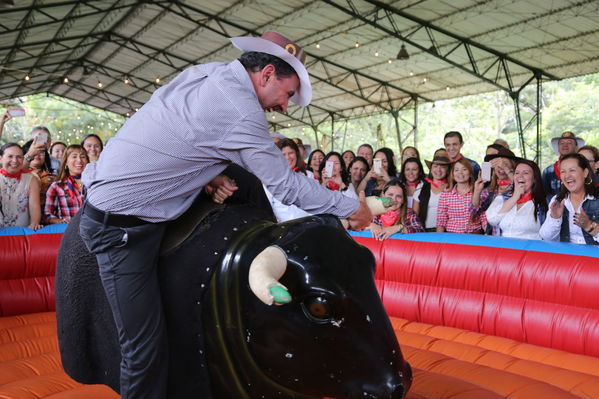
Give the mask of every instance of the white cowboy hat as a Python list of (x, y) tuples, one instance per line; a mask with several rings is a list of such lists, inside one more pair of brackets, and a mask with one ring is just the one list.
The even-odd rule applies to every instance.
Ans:
[(269, 54), (280, 58), (289, 64), (296, 72), (300, 81), (300, 86), (298, 91), (289, 99), (294, 103), (300, 106), (306, 106), (311, 102), (312, 96), (312, 89), (308, 73), (303, 63), (305, 59), (305, 52), (301, 47), (284, 36), (274, 31), (266, 31), (260, 38), (256, 37), (236, 37), (230, 38), (233, 45), (244, 52), (260, 52)]
[(551, 143), (555, 153), (559, 155), (558, 145), (560, 140), (563, 139), (571, 139), (576, 141), (576, 144), (579, 148), (585, 145), (585, 141), (581, 138), (577, 138), (573, 132), (569, 131), (564, 131), (560, 137), (555, 137), (551, 139)]

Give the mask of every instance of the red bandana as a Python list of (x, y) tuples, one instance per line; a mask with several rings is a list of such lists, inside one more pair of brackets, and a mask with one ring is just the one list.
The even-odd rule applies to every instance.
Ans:
[(387, 227), (395, 225), (399, 218), (400, 212), (399, 208), (398, 210), (391, 210), (379, 216), (381, 222), (383, 227)]
[(440, 180), (436, 182), (435, 180), (428, 178), (423, 179), (428, 182), (432, 185), (438, 188), (442, 185), (443, 185), (447, 183), (447, 180), (445, 179)]
[(327, 185), (327, 188), (331, 189), (329, 190), (337, 191), (340, 189), (340, 185), (335, 182), (336, 181), (330, 180), (329, 180), (326, 185)]
[(510, 185), (512, 181), (509, 179), (506, 179), (502, 180), (497, 180), (497, 184), (500, 186), (505, 186)]
[(8, 172), (4, 169), (0, 169), (0, 173), (5, 176), (9, 178), (15, 178), (20, 182), (22, 174), (29, 173), (33, 171), (32, 169), (22, 170), (19, 171), (13, 174), (12, 174)]
[(406, 181), (406, 183), (409, 187), (410, 186), (416, 187), (420, 182), (420, 180), (417, 180), (413, 182)]
[(456, 158), (451, 160), (452, 163), (454, 163), (458, 161), (463, 158), (463, 155), (461, 154), (459, 154), (457, 158), (456, 156)]
[(517, 204), (521, 204), (526, 202), (532, 200), (532, 192), (530, 191), (525, 194), (524, 194), (517, 200)]
[(554, 163), (554, 173), (555, 173), (558, 180), (561, 180), (560, 165), (560, 160), (559, 160)]

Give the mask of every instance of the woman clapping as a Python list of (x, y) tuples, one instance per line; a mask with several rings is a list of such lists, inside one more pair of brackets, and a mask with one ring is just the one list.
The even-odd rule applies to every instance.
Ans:
[(560, 177), (562, 185), (559, 193), (551, 199), (549, 210), (549, 214), (539, 231), (543, 240), (569, 242), (581, 244), (599, 245), (599, 188), (593, 184), (593, 174), (588, 161), (585, 157), (579, 154), (568, 154), (561, 159), (560, 166)]
[(539, 230), (545, 219), (547, 207), (540, 171), (536, 163), (522, 159), (517, 161), (514, 176), (514, 183), (513, 192), (508, 191), (497, 196), (493, 201), (486, 212), (487, 221), (491, 225), (498, 228), (499, 236), (540, 240)]

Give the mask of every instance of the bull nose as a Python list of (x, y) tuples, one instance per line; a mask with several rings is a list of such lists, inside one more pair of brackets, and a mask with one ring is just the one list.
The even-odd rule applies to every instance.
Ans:
[(363, 398), (382, 399), (403, 399), (407, 391), (406, 387), (402, 383), (391, 386), (387, 386), (383, 388), (369, 390), (367, 389), (362, 391), (362, 393), (358, 395), (351, 395), (347, 397), (354, 398), (358, 398), (365, 399)]
[(391, 394), (390, 399), (403, 399), (406, 391), (405, 392), (405, 387), (402, 385), (397, 385), (393, 390)]

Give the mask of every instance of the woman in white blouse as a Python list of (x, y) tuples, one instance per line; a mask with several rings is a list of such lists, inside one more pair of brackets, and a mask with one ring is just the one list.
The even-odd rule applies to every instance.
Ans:
[(593, 172), (587, 159), (580, 154), (568, 154), (560, 160), (560, 172), (561, 188), (559, 193), (551, 199), (549, 210), (549, 214), (541, 228), (540, 233), (543, 240), (568, 242), (580, 244), (599, 245), (599, 188), (593, 182)]
[(516, 164), (514, 175), (513, 190), (508, 190), (504, 193), (496, 196), (486, 212), (486, 217), (489, 224), (499, 229), (499, 235), (506, 237), (541, 240), (539, 231), (544, 220), (548, 209), (545, 198), (545, 194), (539, 168), (535, 162), (523, 159), (519, 159)]

